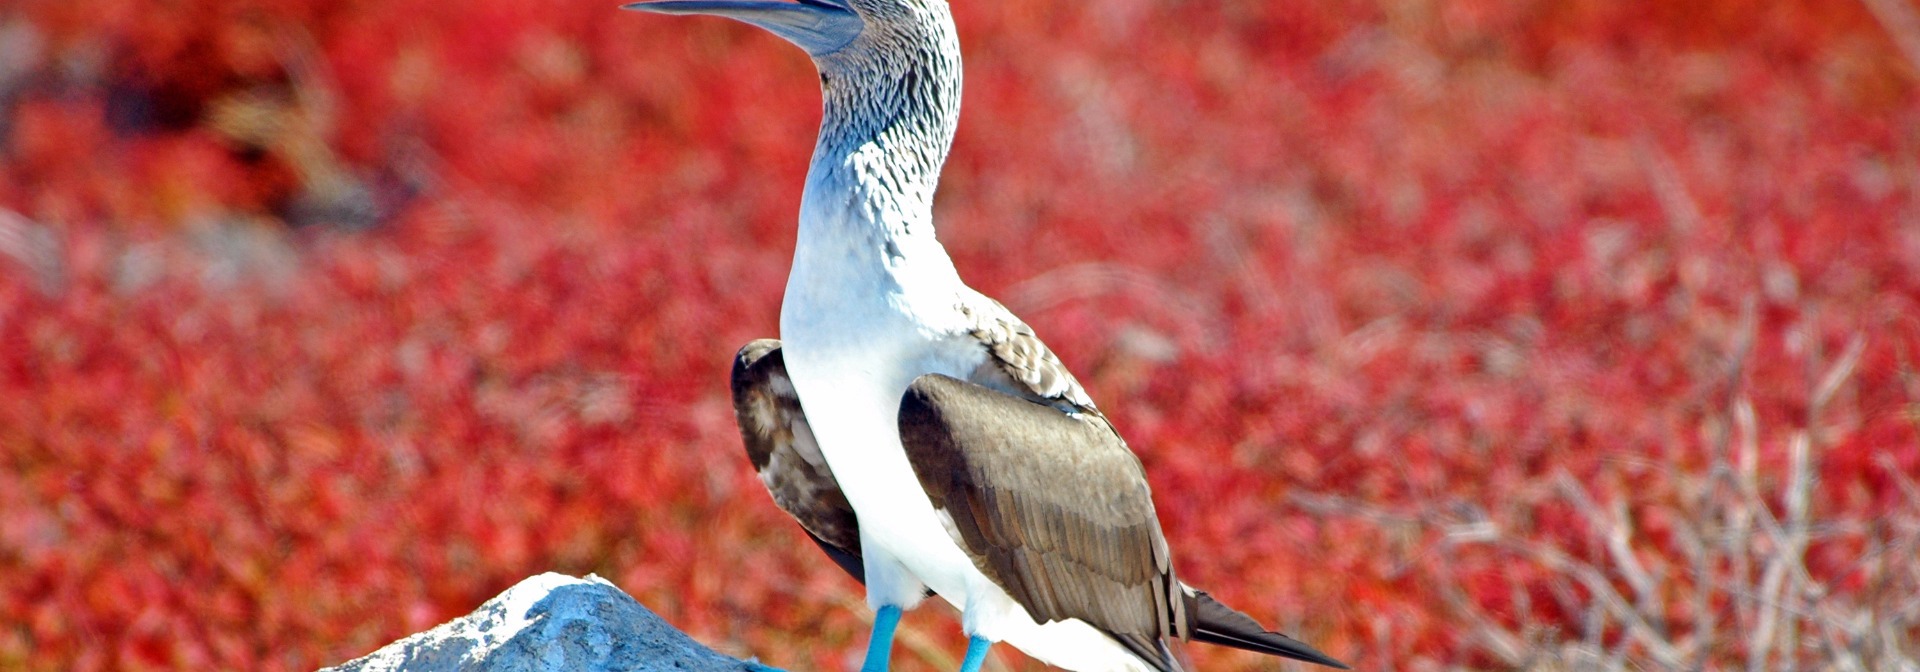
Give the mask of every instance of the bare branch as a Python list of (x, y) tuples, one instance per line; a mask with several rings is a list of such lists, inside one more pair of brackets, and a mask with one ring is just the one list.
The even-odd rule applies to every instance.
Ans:
[[(1853, 373), (1864, 350), (1865, 340), (1864, 335), (1856, 334), (1850, 341), (1840, 357), (1822, 377), (1815, 389), (1810, 406), (1809, 415), (1814, 415), (1828, 403), (1836, 392)], [(1810, 431), (1816, 428), (1810, 424), (1807, 428)]]

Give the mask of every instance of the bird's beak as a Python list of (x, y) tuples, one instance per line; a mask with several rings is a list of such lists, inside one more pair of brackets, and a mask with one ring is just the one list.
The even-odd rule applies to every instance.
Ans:
[(863, 21), (845, 0), (801, 0), (794, 2), (771, 0), (652, 0), (623, 5), (624, 9), (679, 15), (713, 15), (731, 18), (763, 28), (805, 49), (810, 55), (818, 57), (837, 51), (853, 40), (863, 29)]

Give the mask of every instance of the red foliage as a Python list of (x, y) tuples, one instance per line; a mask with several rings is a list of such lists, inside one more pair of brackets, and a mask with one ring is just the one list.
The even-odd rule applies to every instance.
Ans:
[[(966, 114), (936, 215), (963, 274), (1022, 313), (1079, 372), (1146, 461), (1187, 578), (1363, 668), (1515, 665), (1501, 632), (1664, 655), (1614, 612), (1592, 615), (1609, 590), (1628, 597), (1691, 662), (1816, 660), (1822, 637), (1756, 655), (1742, 637), (1769, 612), (1741, 592), (1782, 542), (1765, 521), (1811, 521), (1799, 547), (1812, 612), (1842, 601), (1880, 617), (1878, 594), (1913, 594), (1920, 580), (1874, 564), (1920, 538), (1920, 444), (1913, 359), (1920, 356), (1920, 77), (1868, 5), (1900, 2), (1504, 2), (957, 3), (969, 64)], [(865, 640), (858, 594), (765, 499), (741, 458), (724, 394), (728, 356), (751, 337), (772, 336), (818, 99), (810, 64), (777, 39), (723, 22), (620, 14), (611, 3), (254, 0), (128, 4), (32, 0), (0, 10), (0, 596), (0, 668), (305, 668), (340, 661), (460, 613), (530, 573), (598, 571), (706, 642), (796, 669), (840, 669)], [(960, 642), (951, 620), (920, 612), (908, 617), (903, 669), (945, 668)], [(1233, 653), (1194, 650), (1208, 669), (1256, 662)], [(1754, 527), (1706, 530), (1733, 510)]]

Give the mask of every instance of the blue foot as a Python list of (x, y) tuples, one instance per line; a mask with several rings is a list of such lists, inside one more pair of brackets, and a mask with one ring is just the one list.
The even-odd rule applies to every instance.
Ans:
[(877, 612), (868, 650), (860, 672), (887, 672), (889, 665), (891, 649), (896, 629), (902, 615), (902, 610), (895, 606), (884, 606)]
[(965, 659), (962, 664), (959, 672), (979, 672), (983, 665), (988, 651), (992, 643), (987, 640), (977, 637), (971, 637)]

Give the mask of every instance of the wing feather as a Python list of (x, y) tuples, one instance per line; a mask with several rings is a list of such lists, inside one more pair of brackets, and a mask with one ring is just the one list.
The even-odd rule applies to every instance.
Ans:
[(858, 580), (864, 580), (857, 519), (820, 450), (787, 373), (778, 339), (759, 339), (743, 347), (735, 357), (731, 380), (734, 409), (746, 452), (759, 477), (778, 506), (790, 514), (833, 561)]
[(1069, 370), (1035, 333), (1032, 328), (999, 303), (983, 296), (976, 296), (974, 300), (963, 303), (958, 309), (972, 322), (967, 334), (978, 342), (987, 356), (967, 378), (971, 382), (1005, 393), (1074, 413), (1099, 414), (1092, 400)]
[(959, 543), (980, 569), (1041, 622), (1078, 618), (1113, 635), (1183, 636), (1183, 603), (1173, 599), (1176, 581), (1140, 462), (1100, 416), (1073, 415), (954, 378), (930, 374), (915, 381), (903, 399), (899, 422), (903, 446), (934, 506), (953, 518)]

